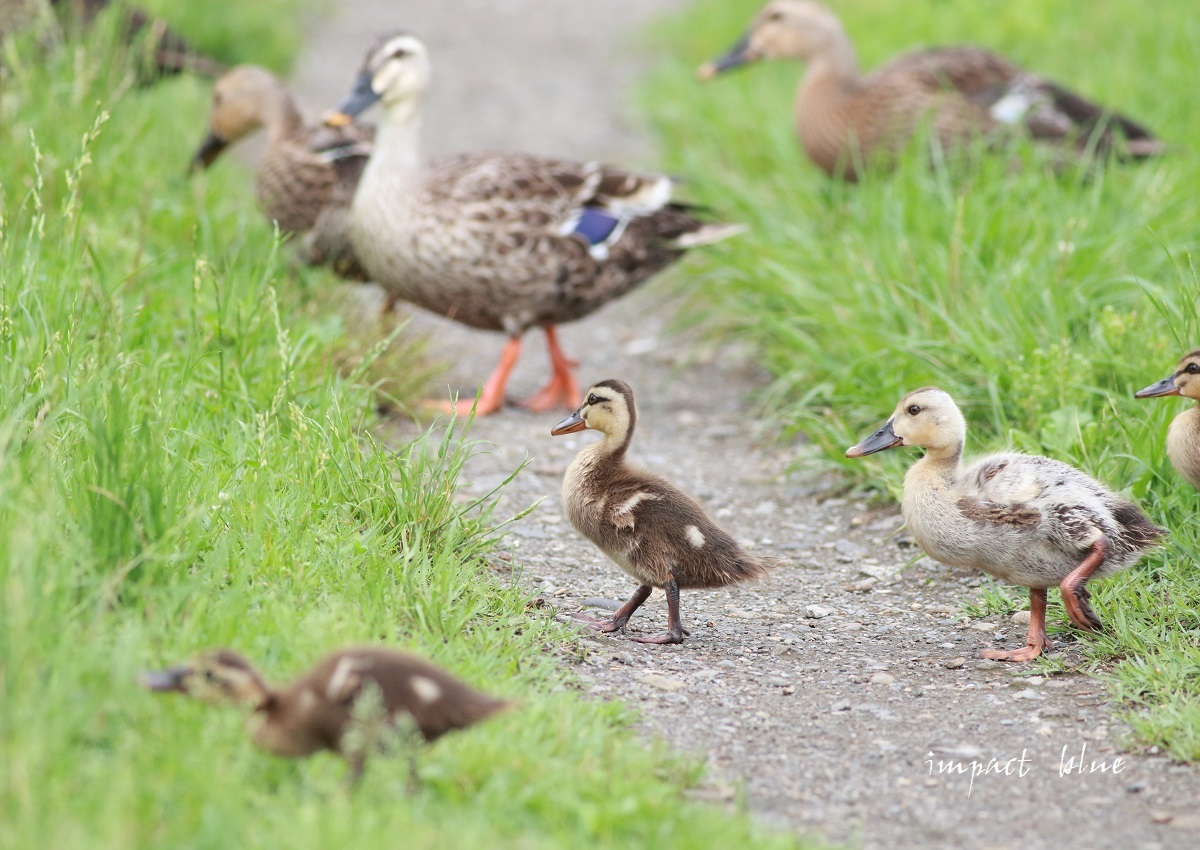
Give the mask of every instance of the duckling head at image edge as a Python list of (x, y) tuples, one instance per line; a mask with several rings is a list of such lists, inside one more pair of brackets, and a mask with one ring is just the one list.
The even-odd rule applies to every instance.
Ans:
[(902, 446), (920, 447), (927, 451), (905, 474), (901, 507), (906, 526), (926, 555), (948, 566), (980, 569), (1003, 581), (1030, 587), (1031, 614), (1026, 646), (1013, 651), (989, 650), (980, 653), (985, 658), (1009, 661), (1029, 661), (1051, 647), (1045, 629), (1047, 587), (1058, 585), (1070, 620), (1083, 631), (1097, 631), (1102, 625), (1089, 604), (1088, 580), (1132, 566), (1166, 534), (1137, 507), (1076, 468), (1050, 458), (1009, 452), (986, 456), (962, 467), (967, 422), (951, 396), (934, 386), (907, 393), (884, 425), (845, 452), (851, 459)]
[(602, 632), (623, 632), (632, 614), (645, 602), (655, 587), (665, 590), (668, 610), (668, 631), (662, 634), (633, 638), (642, 643), (681, 644), (686, 634), (679, 613), (679, 590), (686, 588), (716, 588), (758, 578), (784, 562), (779, 559), (751, 554), (720, 528), (694, 499), (664, 479), (625, 461), (637, 420), (637, 409), (632, 389), (624, 381), (609, 379), (592, 385), (578, 410), (551, 429), (554, 437), (590, 429), (601, 431), (604, 439), (582, 448), (564, 475), (563, 498), (568, 517), (577, 531), (592, 542), (640, 584), (630, 599), (609, 620), (576, 615)]
[[(1176, 471), (1194, 487), (1200, 488), (1200, 403), (1198, 403), (1178, 414), (1172, 421), (1168, 431), (1166, 445), (1167, 455)], [(1172, 375), (1137, 392), (1134, 397), (1147, 398), (1178, 396), (1200, 401), (1200, 348), (1184, 356)]]

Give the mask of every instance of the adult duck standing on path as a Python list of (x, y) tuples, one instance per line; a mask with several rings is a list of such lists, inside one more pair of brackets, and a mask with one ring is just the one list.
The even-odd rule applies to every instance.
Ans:
[[(369, 51), (353, 92), (325, 121), (342, 125), (377, 102), (383, 107), (376, 145), (352, 204), (352, 239), (357, 254), (373, 280), (398, 297), (474, 328), (504, 332), (509, 336), (498, 365), (484, 385), (475, 412), (489, 414), (502, 407), (507, 380), (519, 356), (523, 333), (534, 326), (545, 329), (553, 373), (549, 385), (523, 404), (535, 411), (577, 406), (581, 397), (571, 362), (559, 345), (555, 326), (584, 317), (627, 292), (679, 259), (686, 249), (717, 241), (742, 230), (742, 226), (704, 223), (686, 205), (672, 200), (672, 182), (666, 175), (633, 172), (597, 163), (581, 163), (521, 154), (466, 154), (438, 159), (423, 167), (418, 152), (423, 105), (433, 69), (424, 43), (405, 32), (382, 40)], [(467, 412), (473, 403), (464, 399), (457, 410)]]

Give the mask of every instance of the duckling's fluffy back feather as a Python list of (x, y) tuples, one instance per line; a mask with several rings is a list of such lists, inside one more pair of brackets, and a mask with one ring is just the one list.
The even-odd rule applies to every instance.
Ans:
[(574, 486), (563, 486), (567, 512), (574, 526), (641, 583), (662, 588), (673, 576), (681, 589), (721, 587), (760, 577), (783, 561), (748, 553), (707, 515), (698, 502), (663, 478), (625, 464), (612, 468), (603, 463), (590, 464), (584, 459), (584, 474), (577, 477)]
[(1034, 588), (1056, 584), (1081, 562), (1102, 534), (1109, 540), (1110, 550), (1097, 576), (1107, 575), (1130, 566), (1166, 532), (1152, 523), (1138, 508), (1073, 467), (1050, 458), (1012, 453), (983, 457), (949, 480), (922, 460), (913, 466), (905, 480), (904, 516), (920, 545), (933, 557), (949, 565), (978, 568), (1009, 581)]

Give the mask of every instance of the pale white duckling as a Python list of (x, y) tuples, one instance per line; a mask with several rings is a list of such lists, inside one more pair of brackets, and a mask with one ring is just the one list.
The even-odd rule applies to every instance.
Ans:
[(579, 616), (603, 632), (623, 631), (629, 619), (657, 586), (667, 592), (668, 632), (634, 639), (642, 643), (682, 644), (685, 633), (679, 613), (679, 589), (720, 587), (760, 577), (783, 561), (748, 553), (711, 519), (695, 500), (662, 478), (630, 464), (626, 458), (638, 415), (632, 389), (623, 381), (609, 378), (590, 387), (580, 408), (552, 429), (552, 435), (569, 434), (591, 428), (603, 432), (603, 439), (582, 449), (565, 473), (562, 494), (567, 513), (576, 530), (597, 545), (640, 585), (626, 604), (607, 620)]
[(1105, 576), (1131, 566), (1167, 532), (1152, 523), (1137, 506), (1112, 492), (1076, 468), (1046, 457), (1011, 453), (994, 454), (961, 466), (967, 425), (958, 407), (946, 392), (934, 387), (915, 390), (903, 398), (889, 420), (879, 429), (845, 452), (852, 459), (899, 446), (923, 447), (927, 453), (910, 468), (904, 479), (902, 511), (909, 532), (929, 556), (949, 566), (978, 568), (1002, 580), (1030, 588), (1031, 614), (1026, 646), (1014, 651), (988, 650), (980, 654), (986, 658), (1009, 661), (1029, 661), (1050, 647), (1045, 628), (1047, 588), (1058, 584), (1070, 620), (1086, 632), (1100, 629), (1101, 623), (1089, 605), (1088, 579)]
[[(1168, 431), (1166, 448), (1168, 456), (1177, 472), (1194, 487), (1200, 488), (1200, 402), (1174, 418)], [(1200, 349), (1184, 356), (1172, 375), (1136, 393), (1134, 397), (1143, 398), (1170, 396), (1182, 396), (1200, 401)]]

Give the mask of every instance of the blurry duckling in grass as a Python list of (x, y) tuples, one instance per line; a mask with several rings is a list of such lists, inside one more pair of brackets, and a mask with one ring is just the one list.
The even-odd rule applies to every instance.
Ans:
[(852, 42), (834, 12), (811, 0), (773, 0), (758, 13), (745, 36), (721, 57), (702, 66), (698, 73), (704, 79), (761, 59), (793, 59), (808, 64), (795, 99), (795, 129), (808, 158), (829, 174), (856, 181), (863, 164), (878, 154), (899, 152), (924, 122), (946, 150), (1007, 127), (1019, 128), (1033, 139), (1057, 145), (1076, 156), (1111, 150), (1127, 158), (1143, 158), (1162, 154), (1166, 146), (1140, 124), (1100, 106), (985, 49), (974, 46), (931, 48), (911, 52), (862, 77)]
[(231, 70), (217, 81), (213, 95), (208, 134), (194, 156), (190, 168), (208, 169), (227, 146), (264, 127), (267, 133), (267, 145), (255, 177), (255, 195), (266, 217), (277, 224), (281, 231), (292, 233), (301, 239), (301, 261), (311, 265), (329, 264), (338, 275), (352, 280), (367, 279), (352, 250), (348, 228), (351, 202), (374, 145), (374, 127), (350, 123), (338, 128), (308, 125), (296, 100), (281, 79), (260, 66), (242, 65)]
[(1026, 646), (1014, 651), (987, 650), (980, 654), (986, 658), (1009, 661), (1029, 661), (1050, 648), (1045, 629), (1047, 588), (1058, 584), (1070, 620), (1086, 632), (1100, 629), (1102, 625), (1090, 606), (1087, 583), (1091, 578), (1109, 575), (1132, 565), (1167, 532), (1150, 521), (1140, 509), (1075, 468), (1050, 458), (1013, 453), (994, 454), (961, 466), (967, 426), (961, 412), (948, 394), (932, 386), (905, 395), (886, 424), (845, 452), (852, 459), (899, 446), (923, 447), (927, 453), (910, 468), (904, 479), (902, 511), (907, 527), (919, 545), (930, 557), (948, 566), (978, 568), (1003, 581), (1030, 587), (1031, 613)]
[[(1169, 459), (1178, 473), (1194, 487), (1200, 488), (1200, 402), (1178, 415), (1173, 419), (1168, 432), (1166, 448)], [(1147, 398), (1169, 396), (1181, 396), (1200, 401), (1200, 349), (1184, 356), (1172, 375), (1135, 393), (1136, 398)]]
[[(154, 692), (179, 692), (212, 704), (238, 704), (252, 709), (251, 736), (256, 746), (282, 757), (305, 757), (323, 749), (337, 752), (348, 760), (352, 782), (361, 775), (368, 750), (378, 743), (384, 727), (399, 727), (411, 724), (425, 741), (433, 741), (449, 731), (465, 728), (510, 706), (509, 702), (480, 693), (443, 670), (416, 656), (390, 649), (362, 647), (335, 651), (290, 685), (272, 689), (244, 656), (227, 649), (215, 650), (170, 670), (142, 674), (141, 685)], [(375, 718), (363, 716), (368, 697), (377, 701)]]
[(602, 431), (603, 439), (582, 449), (567, 470), (563, 484), (563, 501), (574, 528), (595, 544), (640, 584), (628, 602), (608, 620), (579, 616), (603, 632), (624, 631), (626, 623), (656, 587), (665, 589), (668, 609), (668, 632), (634, 639), (642, 643), (682, 644), (685, 633), (678, 610), (680, 589), (721, 587), (760, 577), (783, 561), (749, 554), (712, 520), (697, 502), (664, 479), (633, 466), (625, 459), (638, 417), (632, 389), (620, 380), (608, 379), (591, 386), (581, 407), (551, 430), (554, 436), (590, 429)]

